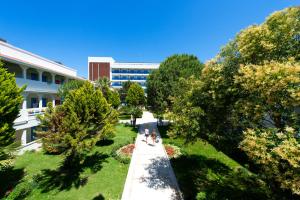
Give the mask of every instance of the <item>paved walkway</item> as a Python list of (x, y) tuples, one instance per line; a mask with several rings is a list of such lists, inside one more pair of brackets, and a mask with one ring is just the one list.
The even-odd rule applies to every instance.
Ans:
[(122, 196), (122, 200), (145, 200), (149, 199), (154, 200), (159, 200), (182, 199), (180, 193), (177, 181), (167, 155), (160, 139), (159, 142), (153, 145), (150, 136), (148, 139), (148, 144), (146, 144), (144, 134), (144, 130), (146, 126), (150, 131), (151, 133), (154, 128), (158, 134), (158, 132), (156, 124), (156, 120), (150, 112), (144, 112), (142, 118), (137, 120), (137, 124), (139, 124), (139, 133), (136, 139), (135, 146), (125, 184)]

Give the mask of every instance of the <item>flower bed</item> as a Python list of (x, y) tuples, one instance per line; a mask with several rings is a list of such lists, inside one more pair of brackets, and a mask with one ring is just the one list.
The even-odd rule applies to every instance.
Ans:
[(129, 144), (119, 149), (121, 153), (122, 153), (128, 156), (131, 156), (135, 147), (135, 145), (133, 144)]
[(135, 147), (135, 145), (133, 144), (129, 144), (120, 148), (116, 151), (113, 154), (116, 159), (123, 163), (129, 163), (130, 161), (131, 156)]
[(165, 144), (167, 145), (164, 145), (167, 155), (171, 158), (176, 158), (180, 156), (181, 154), (180, 148), (174, 145), (169, 144)]

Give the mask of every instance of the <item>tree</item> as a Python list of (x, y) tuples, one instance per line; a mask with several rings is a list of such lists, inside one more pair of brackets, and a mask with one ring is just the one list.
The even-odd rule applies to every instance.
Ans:
[(130, 106), (128, 107), (129, 113), (133, 118), (132, 125), (134, 128), (136, 125), (136, 120), (137, 118), (142, 116), (143, 112), (141, 108), (140, 107), (136, 107)]
[(110, 88), (110, 84), (111, 84), (108, 78), (106, 77), (102, 77), (104, 78), (99, 78), (95, 83), (95, 87), (101, 90), (103, 95), (107, 101), (107, 102), (113, 106), (113, 108), (117, 109), (121, 103), (120, 100), (120, 98), (118, 92), (113, 90), (114, 89)]
[[(44, 145), (53, 148), (58, 148), (54, 151), (63, 149), (71, 163), (75, 160), (81, 160), (83, 155), (93, 148), (97, 141), (113, 133), (113, 125), (117, 119), (117, 112), (109, 105), (99, 89), (94, 89), (94, 86), (90, 83), (86, 82), (83, 86), (76, 90), (72, 90), (66, 98), (62, 106), (58, 106), (54, 109), (47, 109), (45, 117), (42, 117), (41, 124), (49, 130), (39, 132), (44, 135), (43, 142), (48, 144)], [(55, 141), (53, 146), (51, 141)]]
[(180, 55), (174, 55), (168, 58), (163, 62), (161, 64), (158, 70), (153, 71), (149, 76), (146, 83), (147, 87), (147, 100), (148, 104), (155, 113), (160, 113), (165, 112), (167, 108), (171, 109), (172, 102), (170, 98), (178, 95), (178, 81), (180, 77), (187, 78), (194, 74), (195, 78), (200, 76), (203, 65), (199, 61), (196, 56), (184, 54)]
[(119, 91), (119, 95), (122, 103), (126, 103), (126, 99), (127, 93), (130, 87), (134, 82), (128, 81), (124, 82), (123, 81), (122, 87)]
[(202, 134), (204, 130), (203, 123), (200, 122), (204, 120), (205, 114), (201, 107), (197, 106), (196, 107), (192, 101), (191, 102), (192, 98), (193, 90), (190, 88), (194, 88), (199, 82), (196, 81), (194, 77), (187, 79), (180, 78), (179, 82), (180, 87), (182, 90), (182, 92), (178, 93), (178, 96), (174, 97), (172, 103), (173, 104), (172, 108), (172, 112), (169, 112), (167, 116), (172, 121), (172, 125), (171, 130), (167, 133), (173, 137), (182, 137), (185, 139), (186, 143), (190, 142), (195, 141), (196, 138), (200, 137), (204, 138)]
[(139, 84), (135, 83), (131, 85), (129, 89), (126, 97), (126, 101), (129, 106), (140, 107), (144, 106), (145, 104), (145, 94), (143, 89)]
[(95, 86), (101, 89), (104, 88), (109, 88), (111, 84), (110, 80), (106, 77), (103, 77), (99, 78), (99, 79), (95, 81)]
[(118, 92), (113, 90), (114, 91), (110, 91), (107, 98), (108, 103), (112, 105), (113, 108), (117, 109), (120, 105), (121, 104), (120, 97)]
[(292, 127), (287, 127), (282, 132), (277, 129), (249, 129), (244, 132), (244, 138), (240, 145), (240, 147), (247, 155), (250, 159), (260, 166), (260, 170), (261, 176), (268, 180), (272, 187), (276, 187), (275, 183), (279, 183), (280, 187), (286, 190), (291, 190), (295, 194), (300, 195), (300, 150), (299, 138), (295, 136), (295, 131)]
[[(262, 118), (270, 109), (264, 109), (256, 108), (256, 111), (261, 111), (259, 116), (260, 120), (253, 121), (255, 116), (250, 110), (255, 110), (255, 102), (262, 101), (266, 102), (266, 99), (261, 99), (256, 96), (258, 88), (249, 100), (249, 92), (240, 86), (246, 82), (252, 81), (253, 88), (260, 84), (260, 89), (270, 81), (269, 86), (274, 86), (269, 88), (281, 94), (285, 93), (294, 84), (296, 79), (288, 81), (289, 77), (285, 72), (283, 76), (280, 76), (282, 66), (286, 65), (284, 72), (292, 64), (280, 64), (278, 63), (293, 61), (297, 62), (300, 49), (298, 37), (299, 33), (299, 15), (300, 7), (296, 8), (289, 8), (275, 13), (268, 17), (266, 21), (260, 25), (252, 26), (240, 32), (234, 40), (228, 43), (214, 59), (207, 63), (201, 75), (197, 84), (190, 83), (191, 92), (185, 106), (199, 107), (203, 110), (205, 117), (201, 121), (201, 126), (205, 126), (206, 134), (198, 132), (199, 136), (207, 135), (213, 143), (220, 143), (220, 146), (236, 147), (242, 138), (242, 129), (251, 123), (257, 125)], [(291, 105), (281, 108), (283, 101), (273, 101), (273, 106), (278, 103), (281, 110), (285, 109), (281, 116), (281, 120), (275, 120), (275, 115), (273, 115), (274, 120), (278, 122), (285, 120), (289, 118), (290, 123), (295, 116), (291, 113), (295, 105)], [(252, 77), (248, 76), (241, 80), (240, 69), (247, 70), (251, 64), (260, 65), (255, 68), (267, 76), (260, 75), (260, 80), (253, 71)], [(285, 42), (277, 42), (273, 37), (281, 37)], [(245, 101), (251, 102), (251, 106), (247, 106), (248, 114), (245, 108)], [(179, 98), (183, 99), (182, 95), (178, 95), (178, 102), (183, 102)], [(273, 75), (278, 74), (274, 77), (268, 75), (269, 69)], [(259, 105), (267, 106), (271, 106), (269, 102)], [(298, 73), (294, 71), (292, 76), (296, 78)], [(276, 93), (272, 93), (268, 98), (273, 98)], [(180, 109), (173, 114), (180, 115)], [(270, 65), (277, 65), (271, 70)], [(287, 85), (280, 85), (282, 80)], [(268, 91), (268, 86), (266, 86), (264, 92)], [(163, 96), (158, 93), (157, 97)], [(280, 92), (280, 88), (285, 90)], [(270, 92), (263, 95), (268, 95)], [(281, 100), (284, 100), (283, 95)], [(292, 101), (288, 100), (289, 104)], [(231, 145), (224, 145), (230, 143)]]
[(18, 118), (20, 105), (23, 99), (21, 93), (24, 91), (25, 87), (19, 88), (16, 83), (15, 79), (14, 74), (8, 73), (6, 69), (2, 68), (2, 64), (0, 62), (0, 169), (8, 164), (7, 161), (8, 155), (5, 153), (4, 148), (13, 143), (15, 136), (15, 130), (13, 127), (15, 119)]
[(300, 64), (294, 63), (286, 63), (282, 64), (277, 62), (273, 62), (262, 65), (247, 65), (240, 68), (239, 74), (235, 76), (235, 81), (236, 87), (243, 97), (237, 100), (235, 104), (235, 113), (237, 117), (236, 120), (244, 126), (242, 127), (255, 128), (268, 127), (272, 126), (282, 130), (286, 125), (293, 126), (297, 124), (295, 119), (299, 117), (295, 109), (300, 106), (300, 87), (299, 89), (300, 81)]
[(80, 80), (73, 80), (69, 81), (65, 83), (58, 88), (58, 95), (63, 101), (66, 97), (70, 92), (70, 91), (75, 90), (83, 86), (85, 82), (86, 81)]
[(136, 118), (140, 117), (142, 114), (142, 108), (145, 104), (145, 94), (143, 89), (139, 84), (135, 83), (132, 83), (127, 93), (126, 100), (129, 112), (133, 118), (132, 125), (135, 126), (136, 124)]
[(265, 22), (260, 25), (251, 26), (244, 30), (239, 33), (236, 39), (237, 49), (243, 63), (248, 64), (262, 64), (266, 61), (279, 61), (281, 62), (289, 60), (291, 58), (295, 59), (296, 61), (300, 61), (300, 51), (299, 47), (300, 43), (300, 7), (291, 7), (281, 11), (275, 12), (268, 17)]

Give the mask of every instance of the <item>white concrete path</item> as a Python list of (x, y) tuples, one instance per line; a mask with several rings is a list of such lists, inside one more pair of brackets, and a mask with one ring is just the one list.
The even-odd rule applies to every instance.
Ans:
[(153, 145), (150, 137), (149, 136), (147, 145), (145, 141), (144, 130), (147, 126), (151, 133), (154, 128), (158, 134), (158, 132), (156, 124), (156, 120), (150, 112), (144, 112), (142, 118), (137, 120), (137, 124), (139, 125), (139, 133), (136, 139), (135, 146), (125, 184), (122, 196), (122, 200), (159, 200), (182, 199), (182, 198), (175, 175), (171, 166), (167, 155), (160, 139), (159, 138), (159, 142)]

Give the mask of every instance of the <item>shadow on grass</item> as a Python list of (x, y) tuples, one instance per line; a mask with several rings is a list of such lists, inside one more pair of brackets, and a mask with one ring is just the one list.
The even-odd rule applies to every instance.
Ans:
[(78, 159), (70, 161), (70, 159), (65, 159), (61, 166), (57, 170), (46, 169), (42, 170), (41, 174), (37, 175), (36, 179), (38, 186), (42, 191), (44, 193), (57, 189), (60, 191), (65, 190), (69, 190), (73, 187), (78, 188), (85, 185), (88, 181), (88, 177), (81, 177), (81, 173), (86, 169), (91, 169), (92, 173), (96, 173), (97, 171), (101, 170), (103, 162), (106, 162), (106, 159), (110, 156), (97, 152), (93, 154), (85, 157), (84, 161), (82, 162)]
[(16, 185), (20, 183), (24, 175), (24, 169), (16, 169), (12, 167), (9, 167), (9, 168), (1, 170), (0, 173), (0, 199), (2, 199), (5, 195), (9, 193), (14, 189)]
[(113, 144), (114, 142), (114, 140), (110, 139), (105, 139), (98, 141), (96, 144), (96, 146), (109, 146)]
[(104, 196), (102, 194), (100, 194), (96, 196), (91, 200), (105, 200)]
[(265, 184), (256, 176), (250, 173), (244, 168), (231, 169), (222, 163), (214, 159), (209, 159), (205, 157), (196, 155), (192, 155), (188, 156), (182, 156), (176, 159), (172, 159), (171, 162), (181, 189), (185, 199), (196, 199), (197, 195), (199, 192), (203, 199), (242, 199), (246, 200), (255, 199), (270, 199), (270, 192)]

